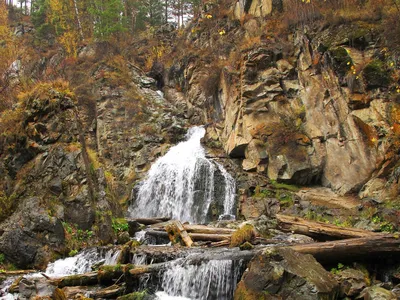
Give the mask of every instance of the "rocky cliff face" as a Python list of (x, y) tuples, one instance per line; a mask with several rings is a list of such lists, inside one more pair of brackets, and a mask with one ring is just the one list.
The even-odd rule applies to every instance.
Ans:
[(100, 52), (113, 51), (100, 44), (81, 48), (78, 66), (73, 64), (65, 69), (65, 59), (59, 53), (43, 58), (41, 67), (23, 68), (25, 61), (19, 61), (20, 71), (14, 76), (16, 87), (23, 76), (39, 76), (52, 70), (64, 69), (71, 85), (64, 81), (51, 81), (47, 83), (38, 83), (28, 92), (20, 95), (18, 106), (8, 112), (8, 118), (2, 117), (1, 124), (4, 133), (1, 138), (0, 172), (3, 179), (1, 188), (0, 231), (0, 252), (6, 256), (7, 260), (21, 267), (45, 267), (55, 254), (66, 254), (71, 250), (76, 250), (89, 244), (113, 242), (114, 236), (111, 217), (124, 215), (122, 207), (130, 198), (133, 185), (144, 176), (151, 163), (173, 144), (182, 139), (186, 131), (183, 111), (165, 100), (157, 90), (155, 80), (146, 76), (120, 56), (102, 60)]
[[(262, 18), (282, 9), (286, 2), (275, 1), (237, 1), (223, 20), (219, 19), (215, 27), (200, 22), (193, 25), (186, 39), (198, 47), (212, 47), (219, 55), (217, 60), (210, 62), (201, 57), (193, 55), (174, 65), (170, 70), (180, 70), (182, 86), (188, 103), (193, 106), (192, 110), (206, 112), (205, 116), (198, 113), (195, 118), (202, 117), (204, 122), (214, 122), (209, 129), (209, 140), (217, 140), (231, 158), (240, 159), (243, 171), (257, 173), (278, 181), (300, 185), (321, 185), (330, 188), (340, 195), (362, 192), (360, 197), (396, 197), (398, 188), (390, 173), (394, 176), (398, 159), (396, 147), (397, 139), (397, 120), (395, 116), (399, 106), (395, 88), (396, 83), (389, 78), (394, 70), (395, 56), (383, 55), (380, 39), (372, 24), (361, 24), (335, 25), (319, 28), (306, 27), (282, 38), (262, 33), (268, 21)], [(204, 84), (205, 76), (209, 76), (211, 67), (221, 71), (212, 84)], [(176, 73), (170, 71), (166, 86), (172, 87), (177, 84)], [(239, 18), (243, 26), (237, 26)], [(213, 34), (209, 27), (218, 32)], [(210, 15), (217, 12), (210, 10)]]

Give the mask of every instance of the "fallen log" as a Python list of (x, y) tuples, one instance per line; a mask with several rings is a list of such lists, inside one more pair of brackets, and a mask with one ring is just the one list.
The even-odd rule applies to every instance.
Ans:
[[(204, 225), (197, 225), (183, 224), (184, 229), (189, 233), (193, 233), (214, 234), (231, 234), (236, 231), (235, 230), (235, 229), (224, 228), (220, 228), (212, 227)], [(164, 231), (165, 230), (165, 226), (152, 226), (152, 229), (160, 231)]]
[(215, 242), (211, 242), (213, 243), (209, 244), (209, 247), (215, 248), (218, 247), (225, 247), (230, 245), (230, 241), (228, 240), (222, 240), (224, 241)]
[(125, 290), (125, 286), (113, 285), (111, 286), (97, 291), (91, 296), (95, 299), (101, 298), (104, 299), (115, 299), (120, 296), (124, 294)]
[(138, 223), (146, 225), (151, 225), (166, 222), (172, 219), (168, 217), (156, 217), (154, 218), (142, 218), (128, 219), (127, 222), (133, 221)]
[(166, 263), (161, 263), (146, 265), (135, 266), (135, 267), (129, 270), (130, 275), (134, 276), (138, 276), (143, 274), (156, 273), (162, 271), (171, 266), (171, 263), (169, 262), (164, 262)]
[[(218, 241), (229, 240), (231, 235), (225, 234), (213, 234), (193, 233), (189, 233), (190, 238), (194, 241)], [(168, 238), (168, 233), (164, 231), (150, 230), (146, 232), (148, 233), (146, 234), (152, 235), (151, 236)]]
[(174, 244), (179, 243), (180, 238), (181, 239), (187, 247), (191, 247), (193, 243), (193, 241), (185, 229), (180, 221), (173, 221), (165, 227), (165, 229), (171, 242)]
[(0, 275), (3, 275), (7, 277), (15, 276), (24, 275), (37, 272), (34, 270), (17, 270), (13, 271), (1, 270), (0, 273)]
[(51, 280), (60, 288), (68, 286), (87, 286), (94, 285), (98, 283), (98, 273), (96, 272), (90, 272), (90, 273), (71, 275)]
[(400, 239), (398, 236), (390, 235), (380, 235), (378, 236), (372, 236), (360, 238), (354, 238), (350, 239), (316, 243), (292, 245), (288, 247), (298, 252), (313, 255), (319, 262), (337, 262), (346, 259), (358, 259), (369, 258), (373, 260), (377, 257), (370, 255), (387, 254), (395, 254), (400, 253)]
[(305, 235), (310, 236), (314, 238), (335, 238), (339, 239), (356, 238), (376, 236), (382, 235), (381, 233), (377, 233), (361, 229), (341, 227), (335, 225), (312, 221), (307, 220), (297, 217), (285, 215), (277, 214), (276, 217), (278, 221), (278, 227), (283, 231), (296, 233)]

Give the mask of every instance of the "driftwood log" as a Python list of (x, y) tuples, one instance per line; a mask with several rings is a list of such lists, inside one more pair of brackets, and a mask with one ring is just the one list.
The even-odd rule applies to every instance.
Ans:
[[(194, 224), (194, 225), (187, 224), (183, 224), (184, 229), (189, 233), (193, 233), (214, 234), (231, 234), (237, 230), (233, 229), (225, 228), (220, 228), (212, 227), (204, 225), (198, 225)], [(154, 230), (160, 231), (164, 231), (165, 229), (165, 224), (157, 224), (150, 227)]]
[(166, 231), (170, 240), (173, 244), (179, 243), (181, 239), (187, 247), (192, 247), (193, 241), (185, 229), (180, 221), (175, 220), (169, 223), (165, 228)]
[(170, 220), (171, 220), (171, 218), (165, 217), (158, 217), (154, 218), (142, 218), (128, 219), (127, 222), (136, 222), (145, 225), (151, 225), (166, 222)]
[[(188, 234), (193, 241), (209, 241), (216, 242), (220, 241), (229, 240), (231, 235), (227, 234), (214, 234), (194, 233), (188, 233)], [(149, 230), (148, 232), (147, 230), (147, 234), (156, 237), (161, 237), (168, 238), (168, 233), (164, 231), (153, 230)]]
[(382, 234), (369, 231), (361, 229), (344, 227), (340, 227), (335, 225), (312, 221), (307, 220), (297, 217), (285, 215), (277, 214), (276, 217), (278, 222), (278, 226), (282, 231), (295, 233), (302, 234), (315, 238), (333, 238), (340, 239), (357, 238), (375, 236)]
[(317, 243), (303, 244), (294, 245), (289, 247), (298, 252), (312, 255), (319, 261), (324, 263), (331, 262), (336, 262), (342, 259), (360, 259), (358, 260), (369, 259), (374, 260), (378, 254), (384, 255), (400, 253), (400, 237), (393, 235), (380, 235), (376, 236), (372, 236), (360, 238), (356, 238)]

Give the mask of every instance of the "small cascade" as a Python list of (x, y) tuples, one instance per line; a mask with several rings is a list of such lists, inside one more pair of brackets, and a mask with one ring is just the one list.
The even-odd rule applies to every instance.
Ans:
[(63, 259), (60, 259), (54, 262), (49, 264), (45, 272), (45, 274), (51, 277), (60, 277), (68, 275), (79, 274), (90, 272), (93, 265), (100, 263), (110, 265), (116, 264), (120, 251), (120, 250), (111, 249), (107, 251), (103, 249), (95, 248), (89, 248), (91, 249), (86, 249), (74, 256)]
[(147, 255), (145, 254), (134, 254), (133, 258), (131, 263), (134, 265), (146, 265), (147, 257)]
[(224, 300), (233, 299), (233, 294), (237, 283), (241, 275), (241, 261), (237, 262), (230, 260), (213, 260), (197, 265), (175, 265), (163, 273), (162, 286), (165, 293), (169, 296), (173, 296), (186, 297), (190, 299), (207, 300), (215, 299)]
[(235, 206), (235, 196), (236, 184), (234, 179), (221, 165), (217, 164), (218, 167), (221, 173), (224, 178), (225, 186), (225, 190), (224, 205), (223, 203), (224, 210), (223, 215), (220, 216), (220, 219), (235, 219), (235, 215), (233, 214)]
[(104, 266), (105, 265), (116, 265), (118, 261), (119, 256), (121, 252), (121, 250), (117, 249), (118, 250), (111, 249), (106, 253), (105, 258)]
[(182, 222), (205, 223), (209, 214), (211, 203), (215, 203), (223, 208), (224, 215), (234, 216), (235, 189), (236, 189), (234, 180), (222, 166), (215, 162), (206, 158), (205, 151), (200, 141), (205, 135), (205, 129), (201, 127), (194, 127), (188, 130), (186, 140), (173, 147), (153, 164), (149, 172), (146, 180), (141, 183), (137, 192), (135, 204), (129, 208), (129, 216), (151, 217), (166, 216), (181, 220)]

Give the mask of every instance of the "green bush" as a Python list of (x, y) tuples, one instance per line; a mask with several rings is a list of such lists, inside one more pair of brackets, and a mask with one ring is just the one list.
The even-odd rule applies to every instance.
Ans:
[(124, 231), (128, 231), (129, 227), (129, 226), (126, 220), (122, 218), (113, 218), (112, 221), (112, 227), (115, 233), (123, 232)]

